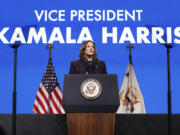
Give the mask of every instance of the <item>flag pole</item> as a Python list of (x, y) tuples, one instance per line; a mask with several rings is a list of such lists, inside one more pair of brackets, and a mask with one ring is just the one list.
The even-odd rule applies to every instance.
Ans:
[(172, 109), (171, 94), (171, 85), (170, 70), (170, 49), (173, 47), (170, 45), (165, 45), (165, 46), (167, 50), (167, 67), (168, 81), (168, 93), (167, 91), (168, 97), (168, 135), (172, 135)]
[[(53, 45), (47, 45), (46, 49), (49, 50), (49, 62), (53, 60), (52, 59), (51, 50), (55, 48), (54, 47)], [(48, 95), (48, 112), (50, 115), (50, 104), (49, 106), (50, 99)], [(48, 94), (50, 90), (50, 86), (48, 84)], [(50, 72), (49, 79), (50, 81), (51, 79), (51, 75), (50, 77), (51, 73)]]
[(19, 45), (13, 45), (12, 47), (14, 50), (14, 83), (13, 98), (13, 112), (12, 116), (13, 114), (12, 119), (12, 135), (16, 135), (16, 105), (17, 99), (16, 94), (17, 96), (16, 91), (16, 87), (17, 73), (17, 52)]
[[(134, 49), (134, 46), (130, 44), (129, 44), (126, 46), (126, 49), (129, 49), (129, 62), (132, 65), (132, 55), (131, 54), (132, 49)], [(131, 108), (130, 108), (130, 111), (131, 113), (134, 111), (134, 107), (132, 101), (131, 101)], [(128, 81), (130, 80), (131, 82), (130, 83), (132, 88), (132, 78), (130, 79)], [(129, 74), (131, 74), (131, 66), (130, 65)], [(130, 90), (132, 96), (133, 93), (132, 93), (132, 90)], [(129, 87), (128, 89), (130, 89)], [(132, 99), (131, 99), (132, 100)]]

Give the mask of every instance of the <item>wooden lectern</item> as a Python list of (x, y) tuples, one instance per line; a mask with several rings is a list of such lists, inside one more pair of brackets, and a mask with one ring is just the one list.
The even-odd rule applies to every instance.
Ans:
[[(114, 135), (115, 127), (115, 114), (119, 106), (119, 98), (118, 89), (117, 76), (115, 75), (102, 75), (98, 74), (100, 75), (65, 75), (64, 81), (63, 98), (63, 106), (66, 112), (67, 121), (68, 129), (68, 135)], [(99, 97), (95, 99), (88, 99), (82, 95), (82, 84), (87, 80), (91, 79), (90, 80), (96, 79), (100, 84), (102, 89), (101, 93)], [(91, 88), (92, 84), (91, 83), (87, 85)], [(86, 85), (85, 88), (87, 87)]]
[(114, 135), (115, 119), (115, 113), (67, 113), (66, 116), (67, 116), (68, 134), (69, 135)]

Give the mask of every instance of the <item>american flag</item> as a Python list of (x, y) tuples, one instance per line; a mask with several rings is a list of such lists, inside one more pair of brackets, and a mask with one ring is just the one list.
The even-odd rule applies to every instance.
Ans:
[(36, 95), (35, 102), (33, 106), (33, 111), (38, 114), (61, 114), (65, 113), (65, 112), (62, 106), (62, 94), (61, 89), (57, 80), (57, 79), (52, 62), (52, 58), (50, 55), (49, 60), (49, 62), (47, 68), (45, 72), (41, 83)]

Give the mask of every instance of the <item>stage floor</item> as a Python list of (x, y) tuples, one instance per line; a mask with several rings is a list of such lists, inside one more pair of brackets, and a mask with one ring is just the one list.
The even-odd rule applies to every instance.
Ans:
[[(167, 115), (165, 114), (141, 114), (125, 115), (119, 114), (117, 115), (116, 116), (116, 122), (115, 135), (166, 135), (168, 134), (167, 125)], [(48, 115), (26, 114), (17, 114), (17, 135), (67, 135), (66, 115)], [(0, 114), (0, 135), (12, 135), (12, 115), (10, 114)], [(180, 114), (173, 114), (172, 119), (172, 123), (173, 135), (180, 135)]]

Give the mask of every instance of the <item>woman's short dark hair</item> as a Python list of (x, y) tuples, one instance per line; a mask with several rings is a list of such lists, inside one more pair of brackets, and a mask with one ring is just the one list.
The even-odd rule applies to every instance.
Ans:
[(83, 59), (85, 54), (86, 44), (87, 46), (88, 42), (91, 42), (94, 46), (94, 52), (93, 59), (96, 59), (97, 55), (97, 52), (95, 44), (92, 40), (87, 40), (89, 41), (85, 41), (82, 45), (80, 49), (79, 55), (81, 59)]

